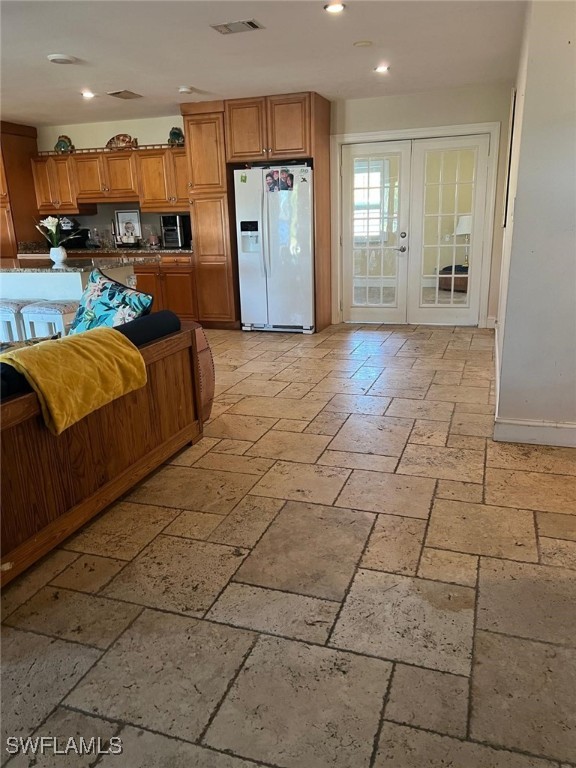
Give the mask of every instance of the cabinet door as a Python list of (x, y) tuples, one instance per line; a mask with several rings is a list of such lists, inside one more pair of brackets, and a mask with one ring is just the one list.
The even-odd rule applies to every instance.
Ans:
[(105, 197), (120, 199), (129, 199), (137, 197), (138, 191), (137, 179), (134, 155), (130, 149), (115, 153), (102, 153), (102, 159), (104, 166), (104, 174), (106, 182)]
[(142, 209), (165, 210), (170, 196), (169, 183), (167, 172), (167, 160), (165, 151), (156, 151), (152, 152), (139, 152), (136, 157), (139, 188), (140, 205)]
[(226, 146), (226, 160), (232, 162), (255, 161), (266, 160), (268, 147), (266, 129), (266, 98), (256, 98), (254, 99), (246, 99), (230, 100), (225, 102)]
[(208, 321), (225, 321), (232, 322), (237, 320), (229, 232), (227, 200), (225, 194), (195, 198), (191, 206), (193, 226), (199, 322)]
[(34, 158), (32, 161), (32, 168), (37, 204), (40, 211), (47, 208), (53, 208), (49, 177), (49, 171), (48, 162), (49, 158)]
[(75, 171), (78, 200), (86, 199), (93, 200), (104, 200), (106, 186), (104, 174), (104, 168), (99, 154), (92, 155), (77, 155), (73, 157), (73, 163)]
[(11, 209), (7, 204), (0, 206), (0, 257), (4, 259), (7, 258), (16, 258), (17, 254), (17, 244), (13, 224)]
[(167, 150), (167, 160), (171, 159), (172, 185), (171, 193), (175, 199), (170, 202), (179, 209), (188, 211), (189, 207), (189, 186), (188, 188), (189, 174), (186, 152), (183, 150)]
[(0, 153), (0, 205), (6, 205), (9, 197), (8, 192), (8, 188), (2, 156)]
[(162, 283), (159, 268), (160, 267), (156, 266), (134, 265), (134, 273), (136, 277), (136, 286), (137, 290), (152, 295), (154, 299), (152, 311), (158, 311), (165, 308), (163, 300), (162, 287)]
[(196, 301), (196, 291), (194, 281), (194, 275), (192, 267), (166, 267), (162, 266), (161, 271), (163, 285), (164, 307), (174, 312), (182, 319), (197, 320), (198, 316)]
[(310, 93), (274, 96), (267, 97), (267, 110), (268, 146), (270, 150), (267, 154), (267, 159), (282, 158), (310, 157), (311, 153), (311, 126)]
[(62, 212), (67, 211), (78, 210), (76, 199), (77, 195), (73, 164), (68, 157), (52, 157), (49, 161), (49, 166), (52, 165), (51, 174), (53, 180), (54, 188), (53, 192), (55, 196), (53, 201)]
[(225, 192), (226, 188), (226, 176), (224, 142), (224, 127), (223, 113), (207, 113), (187, 116), (185, 120), (185, 127), (190, 178), (190, 189), (195, 193)]

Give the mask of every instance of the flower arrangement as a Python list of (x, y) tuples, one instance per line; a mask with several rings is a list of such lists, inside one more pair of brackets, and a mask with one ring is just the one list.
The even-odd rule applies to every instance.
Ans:
[(70, 219), (63, 217), (61, 218), (49, 216), (35, 225), (38, 230), (48, 241), (52, 247), (58, 247), (68, 240), (77, 235), (80, 230), (74, 230), (74, 226)]

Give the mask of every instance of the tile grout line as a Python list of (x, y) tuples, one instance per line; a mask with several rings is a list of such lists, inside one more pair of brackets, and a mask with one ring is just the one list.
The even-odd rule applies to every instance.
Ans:
[(381, 735), (384, 724), (384, 718), (385, 712), (389, 699), (395, 674), (397, 664), (393, 662), (386, 690), (383, 699), (379, 717), (379, 720), (374, 738), (372, 751), (369, 763), (369, 768), (374, 768), (375, 762), (377, 757)]
[(478, 616), (480, 589), (480, 571), (481, 557), (478, 557), (476, 568), (476, 582), (474, 606), (473, 621), (472, 643), (470, 661), (470, 671), (468, 691), (468, 701), (465, 737), (469, 740), (471, 732), (473, 713), (473, 679), (475, 668), (475, 662), (476, 642), (478, 627)]

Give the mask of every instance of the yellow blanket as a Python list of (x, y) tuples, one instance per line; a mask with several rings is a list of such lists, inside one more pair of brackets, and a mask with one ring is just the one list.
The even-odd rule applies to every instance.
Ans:
[(122, 334), (114, 328), (98, 328), (78, 334), (7, 352), (0, 355), (0, 361), (10, 365), (23, 374), (38, 396), (46, 425), (54, 434), (58, 435), (85, 416), (121, 396), (145, 385), (147, 380), (146, 366), (139, 350)]

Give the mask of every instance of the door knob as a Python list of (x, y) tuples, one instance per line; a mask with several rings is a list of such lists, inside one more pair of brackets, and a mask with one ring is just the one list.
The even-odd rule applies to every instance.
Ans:
[(406, 238), (407, 234), (405, 231), (401, 231), (403, 232), (400, 232), (400, 238)]
[(395, 248), (393, 249), (403, 253), (407, 251), (407, 247), (403, 245), (397, 248)]

